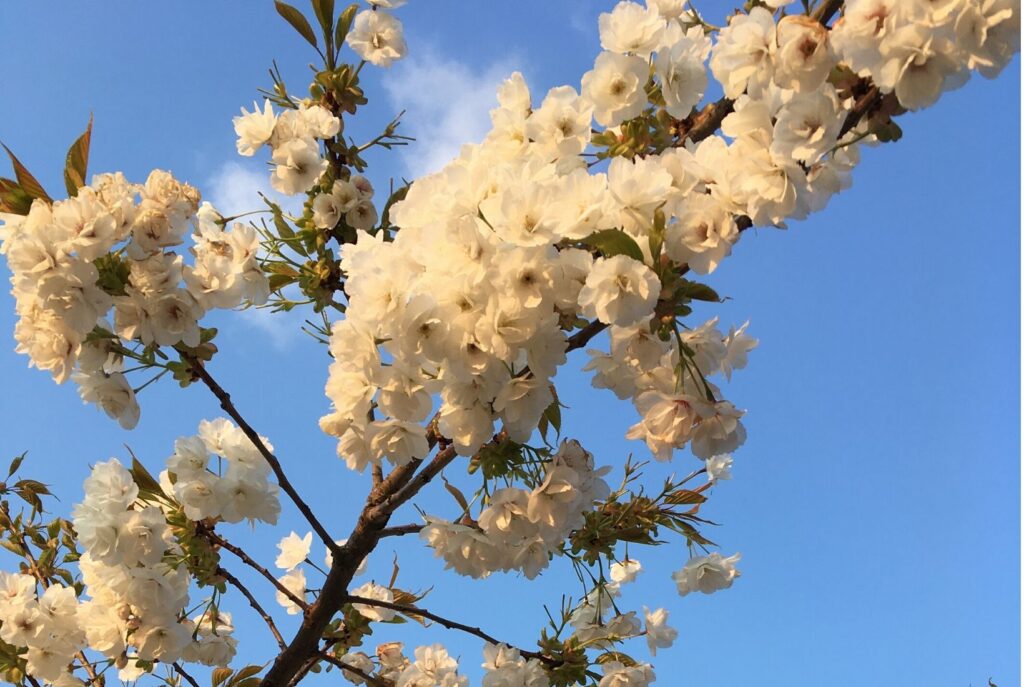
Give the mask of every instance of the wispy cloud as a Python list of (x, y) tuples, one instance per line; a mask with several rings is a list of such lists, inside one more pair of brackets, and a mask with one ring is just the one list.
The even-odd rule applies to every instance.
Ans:
[(206, 197), (224, 216), (236, 215), (256, 210), (265, 210), (266, 206), (260, 196), (262, 194), (281, 206), (285, 211), (293, 214), (301, 212), (303, 196), (286, 196), (274, 191), (270, 184), (270, 170), (266, 165), (246, 164), (232, 160), (224, 163), (214, 174), (208, 182)]
[[(205, 197), (225, 216), (232, 216), (256, 210), (265, 210), (266, 206), (260, 197), (261, 193), (280, 205), (289, 215), (301, 212), (303, 196), (290, 197), (282, 195), (273, 190), (269, 182), (269, 170), (258, 165), (246, 165), (237, 161), (230, 161), (223, 164), (208, 181)], [(244, 323), (247, 328), (259, 330), (276, 350), (283, 351), (289, 350), (304, 334), (300, 331), (304, 321), (302, 308), (287, 312), (272, 313), (269, 309), (250, 308), (240, 312), (235, 320)]]
[(489, 110), (496, 106), (496, 89), (517, 67), (517, 59), (507, 59), (478, 68), (441, 55), (434, 49), (421, 49), (419, 54), (397, 64), (382, 80), (392, 106), (406, 111), (402, 128), (417, 140), (401, 152), (408, 172), (414, 177), (439, 170), (459, 153), (462, 144), (481, 141), (490, 129)]

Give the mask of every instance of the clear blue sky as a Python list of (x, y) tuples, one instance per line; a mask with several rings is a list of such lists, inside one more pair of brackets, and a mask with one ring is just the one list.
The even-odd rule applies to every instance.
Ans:
[[(979, 686), (991, 676), (1000, 687), (1017, 683), (1019, 674), (1020, 294), (1020, 73), (1017, 59), (998, 81), (973, 80), (929, 111), (902, 118), (903, 141), (866, 151), (852, 187), (823, 212), (786, 230), (749, 233), (709, 282), (732, 300), (714, 309), (727, 325), (748, 319), (761, 344), (726, 393), (747, 411), (748, 443), (736, 454), (735, 479), (716, 488), (705, 514), (722, 525), (710, 533), (726, 553), (742, 551), (742, 577), (731, 590), (708, 597), (677, 597), (668, 574), (684, 562), (682, 546), (634, 552), (645, 564), (644, 584), (627, 590), (627, 605), (666, 605), (680, 634), (677, 644), (657, 657), (658, 684), (860, 686), (870, 684)], [(266, 83), (266, 69), (275, 57), (293, 91), (302, 92), (314, 54), (263, 2), (45, 3), (8, 0), (0, 5), (0, 137), (56, 194), (65, 150), (95, 113), (91, 172), (119, 170), (140, 181), (152, 167), (167, 168), (227, 203), (266, 170), (235, 155), (231, 119)], [(389, 74), (367, 68), (367, 91), (373, 103), (349, 130), (358, 139), (403, 107), (419, 142), (404, 155), (378, 156), (372, 176), (380, 188), (482, 132), (495, 81), (513, 68), (524, 71), (537, 99), (551, 86), (577, 83), (598, 50), (596, 18), (612, 1), (480, 3), (414, 0), (401, 12), (412, 58)], [(5, 290), (0, 299), (1, 459), (28, 450), (27, 472), (54, 485), (64, 513), (79, 496), (88, 463), (125, 454), (126, 441), (154, 471), (161, 468), (175, 437), (194, 433), (199, 419), (220, 415), (213, 399), (200, 386), (182, 391), (168, 381), (142, 393), (142, 422), (130, 434), (79, 401), (72, 386), (58, 387), (13, 352), (13, 305)], [(348, 531), (368, 480), (348, 472), (315, 422), (325, 409), (326, 354), (288, 319), (221, 317), (220, 354), (211, 368), (253, 424), (272, 439), (289, 472), (340, 537)], [(435, 587), (426, 604), (521, 644), (530, 644), (544, 618), (541, 603), (557, 604), (572, 575), (558, 560), (535, 586), (504, 575), (479, 583), (446, 575), (417, 542), (381, 547), (369, 575), (387, 579), (392, 549), (400, 553), (400, 586)], [(618, 464), (644, 446), (622, 439), (633, 411), (572, 370), (559, 378), (559, 392), (570, 407), (564, 433), (581, 438), (603, 463)], [(370, 640), (445, 641), (471, 676), (479, 675), (480, 645), (435, 628), (424, 635), (403, 625)], [(259, 622), (241, 602), (235, 612), (245, 660), (262, 663), (271, 647)], [(302, 523), (288, 511), (276, 531), (229, 530), (270, 563), (277, 538)], [(730, 6), (706, 0), (699, 5), (712, 22), (725, 17)], [(420, 499), (426, 510), (451, 509), (443, 498)], [(696, 463), (683, 454), (675, 467), (683, 473)]]

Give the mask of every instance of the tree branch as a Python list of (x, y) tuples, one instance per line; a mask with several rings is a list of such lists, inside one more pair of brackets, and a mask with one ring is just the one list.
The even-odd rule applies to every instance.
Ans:
[(187, 672), (184, 669), (179, 663), (175, 662), (171, 664), (174, 671), (189, 683), (193, 687), (199, 687), (198, 682)]
[(838, 138), (840, 139), (859, 124), (863, 117), (870, 113), (882, 101), (882, 95), (877, 86), (873, 85), (861, 97), (856, 100), (853, 107), (848, 114), (841, 128)]
[(823, 0), (815, 9), (810, 16), (823, 25), (827, 25), (831, 19), (843, 6), (843, 0)]
[(449, 446), (437, 453), (430, 463), (405, 484), (383, 500), (377, 505), (377, 509), (382, 509), (388, 516), (412, 497), (458, 456), (454, 446)]
[[(455, 621), (419, 607), (363, 597), (347, 595), (346, 602), (356, 604), (385, 608), (396, 611), (408, 616), (417, 616), (431, 620), (448, 629), (454, 629), (477, 637), (491, 644), (513, 646), (512, 644), (500, 640), (479, 628)], [(527, 658), (535, 658), (549, 664), (559, 664), (559, 662), (538, 652), (529, 651), (520, 649), (520, 653)]]
[(187, 353), (180, 351), (182, 358), (188, 362), (193, 372), (209, 389), (220, 402), (221, 407), (237, 424), (268, 463), (276, 476), (279, 486), (289, 497), (333, 555), (339, 552), (338, 545), (319, 521), (288, 479), (279, 460), (267, 447), (260, 436), (248, 423), (233, 404), (229, 395), (210, 374), (199, 360)]
[(338, 658), (326, 652), (320, 652), (319, 657), (342, 670), (353, 674), (365, 680), (367, 684), (377, 687), (391, 687), (391, 682), (377, 676), (373, 675), (353, 666), (346, 664)]
[(250, 605), (265, 622), (279, 647), (283, 650), (287, 646), (283, 638), (275, 624), (273, 619), (248, 589), (232, 574), (220, 566), (216, 572), (245, 596)]
[(405, 536), (404, 535), (417, 533), (425, 526), (422, 524), (411, 523), (411, 524), (389, 527), (380, 531), (380, 538)]
[(549, 666), (556, 667), (564, 663), (540, 652), (521, 649), (510, 643), (498, 639), (479, 628), (455, 621), (419, 607), (374, 599), (348, 595), (345, 600), (350, 603), (386, 608), (402, 613), (408, 616), (416, 616), (428, 619), (446, 628), (460, 631), (474, 636), (494, 645), (502, 644), (517, 649), (522, 657), (535, 659)]
[(212, 530), (206, 530), (204, 533), (211, 542), (231, 552), (244, 563), (267, 579), (275, 588), (290, 600), (304, 610), (308, 610), (309, 605), (289, 590), (267, 569), (249, 556), (245, 551), (225, 539)]
[(602, 331), (608, 327), (608, 325), (597, 320), (594, 320), (587, 325), (576, 332), (567, 339), (567, 344), (566, 353), (576, 350), (585, 346), (593, 338)]

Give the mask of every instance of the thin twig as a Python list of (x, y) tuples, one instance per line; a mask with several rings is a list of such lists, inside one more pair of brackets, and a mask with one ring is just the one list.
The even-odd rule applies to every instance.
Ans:
[(361, 678), (368, 684), (377, 687), (382, 687), (389, 686), (391, 683), (377, 676), (368, 673), (354, 666), (346, 664), (340, 659), (325, 652), (320, 652), (319, 657), (344, 671), (351, 673)]
[(179, 663), (175, 662), (171, 664), (174, 671), (178, 674), (193, 687), (199, 687), (198, 682), (187, 672), (184, 669)]
[(383, 500), (377, 507), (389, 515), (409, 500), (446, 467), (458, 456), (454, 446), (449, 446), (436, 454), (432, 461), (405, 484)]
[(862, 96), (855, 101), (854, 105), (848, 114), (841, 128), (837, 138), (840, 139), (847, 133), (856, 127), (864, 116), (870, 112), (881, 102), (882, 96), (877, 86), (872, 85)]
[[(454, 629), (477, 637), (491, 644), (497, 645), (502, 644), (510, 647), (514, 645), (498, 639), (479, 628), (455, 621), (419, 607), (357, 596), (347, 595), (345, 601), (355, 604), (385, 608), (399, 612), (407, 616), (414, 616), (429, 619), (448, 629)], [(520, 654), (525, 657), (539, 660), (549, 665), (560, 665), (561, 662), (539, 652), (520, 649)]]
[(220, 402), (221, 407), (237, 424), (268, 463), (276, 476), (279, 486), (289, 497), (327, 547), (333, 554), (337, 554), (339, 547), (295, 489), (287, 477), (279, 460), (268, 448), (260, 436), (248, 423), (233, 404), (229, 395), (208, 372), (202, 362), (190, 354), (181, 351), (182, 358), (188, 362), (193, 372), (209, 389)]
[(411, 524), (389, 527), (381, 530), (380, 535), (381, 538), (390, 537), (396, 537), (418, 533), (425, 526), (422, 524), (411, 523)]
[(823, 0), (815, 9), (810, 16), (823, 25), (827, 25), (833, 16), (840, 10), (843, 5), (843, 0)]
[(275, 624), (273, 619), (248, 589), (242, 584), (240, 580), (224, 568), (218, 568), (217, 574), (222, 577), (230, 584), (240, 591), (246, 598), (251, 606), (262, 618), (281, 649), (285, 648), (286, 644), (283, 638)]
[(205, 534), (211, 542), (231, 552), (244, 563), (267, 579), (275, 588), (290, 600), (304, 610), (308, 610), (308, 604), (289, 590), (271, 573), (263, 566), (253, 559), (241, 548), (229, 542), (212, 530), (207, 530)]
[(308, 674), (318, 662), (318, 658), (314, 656), (306, 660), (296, 674), (288, 681), (288, 687), (296, 687)]

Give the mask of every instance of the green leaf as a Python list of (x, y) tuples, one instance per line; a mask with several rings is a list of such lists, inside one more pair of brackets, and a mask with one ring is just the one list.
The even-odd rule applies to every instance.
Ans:
[(85, 185), (93, 122), (93, 118), (91, 114), (85, 131), (72, 145), (67, 153), (64, 172), (64, 180), (66, 188), (70, 196), (76, 196), (79, 188)]
[(27, 455), (27, 452), (26, 452), (14, 458), (10, 465), (8, 475), (7, 477), (10, 478), (19, 468), (23, 461)]
[(560, 403), (556, 397), (548, 407), (542, 412), (541, 420), (538, 426), (545, 441), (547, 440), (547, 433), (548, 427), (554, 428), (556, 434), (556, 438), (560, 436), (561, 420)]
[(118, 339), (119, 337), (111, 332), (99, 326), (95, 326), (86, 336), (85, 343), (96, 343), (94, 342), (114, 339)]
[(158, 482), (141, 463), (138, 459), (133, 456), (130, 472), (142, 495), (162, 495), (163, 491)]
[(669, 494), (664, 498), (667, 503), (678, 505), (695, 504), (704, 503), (707, 499), (705, 496), (697, 492), (685, 489), (680, 489)]
[(390, 226), (390, 212), (394, 204), (405, 199), (411, 186), (410, 184), (406, 184), (401, 187), (392, 193), (385, 204), (381, 214), (380, 227), (387, 228)]
[(24, 191), (16, 181), (4, 178), (0, 178), (0, 212), (9, 212), (13, 214), (23, 215), (27, 215), (31, 208), (33, 198)]
[(224, 667), (219, 667), (212, 672), (211, 679), (211, 683), (212, 687), (219, 687), (227, 678), (231, 676), (233, 672), (230, 668)]
[(294, 238), (295, 234), (291, 227), (285, 219), (281, 208), (275, 204), (268, 201), (273, 215), (273, 221), (279, 237), (286, 239)]
[(19, 480), (15, 485), (15, 489), (23, 489), (29, 491), (34, 494), (52, 495), (47, 486), (47, 485), (36, 480), (28, 479)]
[(722, 302), (721, 297), (710, 287), (701, 283), (683, 280), (681, 291), (682, 295), (690, 299), (695, 300), (713, 302)]
[(599, 665), (603, 665), (612, 662), (616, 662), (621, 663), (625, 666), (635, 666), (636, 662), (633, 658), (621, 652), (613, 651), (608, 651), (599, 655), (598, 655), (595, 662)]
[(275, 292), (288, 285), (295, 282), (297, 278), (284, 274), (271, 274), (268, 279), (268, 284), (271, 291)]
[(21, 544), (13, 540), (0, 540), (0, 547), (12, 552), (19, 557), (24, 555), (25, 551)]
[(469, 504), (465, 496), (461, 491), (442, 476), (445, 488), (453, 497), (462, 509), (462, 513), (464, 514), (469, 512), (470, 508)]
[(583, 243), (595, 248), (605, 257), (612, 257), (618, 255), (625, 255), (640, 262), (644, 262), (644, 256), (639, 246), (633, 238), (620, 229), (609, 229), (596, 232), (583, 239)]
[(112, 296), (121, 296), (125, 295), (130, 276), (130, 264), (113, 253), (97, 258), (94, 264), (98, 273), (97, 286)]
[(41, 185), (6, 145), (1, 145), (7, 153), (12, 163), (15, 173), (17, 181), (22, 191), (34, 199), (38, 198), (48, 202), (53, 202)]
[(666, 226), (666, 221), (664, 211), (660, 208), (655, 211), (653, 225), (648, 238), (650, 251), (655, 264), (657, 264), (661, 253), (664, 241)]
[(325, 42), (329, 44), (332, 40), (332, 26), (334, 14), (334, 0), (312, 0), (312, 4), (314, 12), (321, 27), (325, 38)]
[(279, 0), (275, 0), (275, 7), (278, 13), (308, 42), (315, 48), (318, 48), (317, 39), (312, 27), (304, 16), (298, 9)]
[(335, 45), (340, 47), (344, 42), (351, 27), (355, 15), (359, 8), (358, 3), (353, 3), (344, 10), (339, 17), (336, 24), (334, 34), (334, 39)]
[[(259, 684), (259, 680), (253, 677), (263, 670), (263, 666), (255, 665), (250, 665), (240, 670), (233, 676), (228, 684), (232, 687), (248, 687), (249, 684), (254, 686)], [(255, 682), (250, 681), (255, 680)]]

